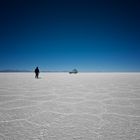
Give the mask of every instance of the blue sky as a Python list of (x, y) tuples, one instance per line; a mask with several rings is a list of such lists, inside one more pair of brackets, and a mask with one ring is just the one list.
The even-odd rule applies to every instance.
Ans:
[(24, 69), (31, 70), (38, 65), (41, 70), (69, 70), (76, 68), (80, 71), (140, 71), (140, 8), (140, 2), (137, 0), (69, 0), (39, 0), (41, 1), (33, 0), (16, 0), (12, 1), (8, 0), (5, 2), (1, 2), (0, 12), (1, 16), (0, 31), (1, 31), (0, 38), (0, 69)]

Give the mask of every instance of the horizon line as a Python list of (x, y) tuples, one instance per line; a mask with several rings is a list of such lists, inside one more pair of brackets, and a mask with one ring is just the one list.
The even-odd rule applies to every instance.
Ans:
[[(79, 71), (78, 69), (78, 74), (79, 72), (82, 73), (110, 73), (108, 72), (112, 73), (116, 73), (114, 72), (121, 73), (139, 73), (140, 71), (133, 71), (129, 70), (125, 71), (121, 70), (123, 71), (119, 70), (121, 71), (118, 70), (114, 71), (116, 70), (109, 71), (111, 70), (104, 70), (106, 71), (100, 70), (93, 70), (89, 71), (91, 70), (87, 70), (83, 71), (85, 70), (81, 71), (83, 70)], [(15, 72), (20, 73), (24, 72), (29, 73), (27, 72), (31, 73), (29, 72), (34, 72), (34, 70), (25, 70), (11, 69), (0, 69), (0, 73), (17, 73)], [(48, 72), (52, 73), (50, 72), (54, 73), (52, 72), (58, 72), (59, 73), (63, 72), (66, 73), (71, 71), (69, 70), (70, 71), (66, 70), (41, 70), (39, 71), (43, 73)]]

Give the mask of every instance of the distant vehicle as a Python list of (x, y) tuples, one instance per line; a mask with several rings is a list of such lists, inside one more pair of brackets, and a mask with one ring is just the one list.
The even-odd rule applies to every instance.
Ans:
[(77, 69), (73, 69), (73, 70), (68, 73), (71, 74), (77, 74), (78, 72), (78, 70)]

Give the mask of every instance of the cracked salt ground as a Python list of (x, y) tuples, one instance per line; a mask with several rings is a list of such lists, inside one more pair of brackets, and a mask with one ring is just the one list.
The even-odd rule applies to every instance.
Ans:
[(66, 73), (57, 73), (41, 74), (41, 79), (34, 79), (34, 75), (30, 73), (16, 73), (12, 74), (8, 73), (1, 73), (0, 76), (0, 140), (139, 140), (140, 138), (140, 73), (92, 73), (86, 74), (86, 73), (74, 75), (70, 75)]

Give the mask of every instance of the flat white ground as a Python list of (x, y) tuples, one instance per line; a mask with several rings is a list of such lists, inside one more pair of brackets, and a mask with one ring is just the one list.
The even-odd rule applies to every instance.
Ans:
[(0, 73), (0, 140), (140, 140), (140, 73), (80, 73), (75, 75), (66, 73), (41, 73), (39, 79), (34, 79), (34, 73)]

